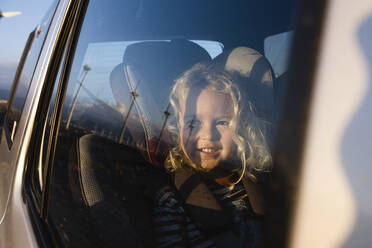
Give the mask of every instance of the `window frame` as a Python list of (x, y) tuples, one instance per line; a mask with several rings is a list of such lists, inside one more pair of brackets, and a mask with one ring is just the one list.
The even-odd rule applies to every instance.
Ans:
[[(67, 83), (65, 79), (69, 74), (72, 61), (70, 56), (74, 54), (76, 45), (76, 41), (75, 37), (78, 36), (87, 5), (86, 1), (80, 0), (78, 1), (69, 1), (63, 21), (61, 23), (53, 50), (51, 58), (44, 81), (41, 96), (43, 96), (38, 104), (36, 116), (29, 148), (27, 154), (27, 161), (28, 165), (24, 173), (24, 177), (22, 190), (24, 201), (28, 203), (27, 206), (38, 243), (42, 247), (59, 247), (62, 243), (55, 234), (55, 229), (51, 220), (47, 220), (47, 208), (49, 191), (49, 187), (46, 187), (41, 190), (35, 184), (34, 176), (38, 169), (41, 147), (43, 136), (44, 125), (47, 120), (50, 103), (54, 87), (58, 87), (55, 102), (53, 106), (53, 112), (51, 120), (52, 124), (50, 131), (49, 139), (43, 142), (47, 142), (47, 156), (44, 166), (45, 173), (51, 173), (52, 169), (49, 165), (53, 162), (55, 146), (58, 136), (58, 132), (61, 113), (60, 111), (64, 101), (65, 91)], [(59, 70), (62, 70), (59, 80), (56, 81)], [(45, 182), (44, 185), (49, 185), (50, 183)], [(45, 176), (50, 181), (50, 176)]]
[[(301, 169), (301, 160), (312, 94), (314, 70), (319, 49), (327, 1), (316, 1), (304, 0), (295, 20), (297, 26), (291, 51), (290, 66), (291, 75), (279, 126), (276, 140), (280, 140), (275, 145), (273, 178), (269, 185), (270, 202), (275, 202), (276, 209), (269, 209), (268, 219), (272, 218), (275, 224), (266, 228), (265, 233), (271, 233), (271, 239), (267, 240), (267, 246), (286, 246), (289, 240), (291, 219), (294, 199)], [(73, 3), (65, 20), (74, 17), (68, 25), (66, 20), (60, 32), (61, 37), (69, 27), (73, 28), (67, 36), (64, 45), (56, 46), (48, 73), (45, 81), (51, 81), (59, 86), (52, 120), (55, 126), (51, 129), (47, 149), (50, 153), (45, 166), (47, 175), (46, 179), (50, 179), (53, 168), (54, 153), (57, 141), (61, 115), (65, 94), (74, 53), (87, 6), (87, 1), (80, 0)], [(25, 196), (31, 214), (39, 242), (44, 247), (61, 244), (53, 234), (55, 230), (51, 221), (47, 219), (48, 199), (49, 191), (48, 186), (51, 182), (44, 181), (45, 186), (44, 196), (32, 186), (32, 171), (34, 171), (38, 155), (31, 155), (29, 162), (32, 162), (26, 172), (24, 188)], [(30, 154), (37, 154), (40, 148), (41, 140), (40, 129), (42, 133), (52, 92), (50, 85), (45, 85), (41, 95), (48, 94), (48, 99), (40, 102), (36, 119), (40, 120), (34, 125), (36, 130), (33, 134)], [(61, 67), (60, 63), (65, 52), (66, 56), (60, 81), (54, 82), (58, 71)], [(284, 187), (287, 191), (278, 193), (278, 183)], [(45, 201), (36, 200), (36, 194)], [(314, 22), (309, 25), (307, 18)], [(285, 213), (279, 216), (274, 213)], [(314, 51), (311, 55), (308, 51)], [(282, 172), (290, 173), (288, 175)], [(282, 228), (278, 228), (281, 224)]]
[(265, 221), (265, 234), (270, 232), (270, 239), (264, 239), (265, 242), (264, 247), (288, 247), (292, 233), (291, 227), (293, 223), (296, 207), (295, 205), (301, 178), (303, 154), (312, 102), (316, 68), (320, 50), (323, 31), (329, 1), (315, 0), (303, 0), (299, 6), (294, 23), (296, 24), (293, 39), (293, 44), (290, 50), (290, 56), (288, 64), (289, 70), (288, 84), (285, 88), (285, 95), (282, 107), (279, 112), (279, 119), (273, 152), (273, 170), (266, 188), (267, 198), (267, 205)]

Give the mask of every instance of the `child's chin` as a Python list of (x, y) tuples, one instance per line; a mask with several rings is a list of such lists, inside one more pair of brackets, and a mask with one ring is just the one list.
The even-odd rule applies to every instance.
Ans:
[(203, 169), (203, 170), (208, 171), (210, 171), (217, 167), (217, 164), (213, 163), (202, 163), (201, 166)]

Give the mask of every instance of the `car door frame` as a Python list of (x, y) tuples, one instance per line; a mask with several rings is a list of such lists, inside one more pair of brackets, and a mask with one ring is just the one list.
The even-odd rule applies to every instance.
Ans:
[[(31, 217), (26, 204), (22, 188), (25, 168), (27, 167), (27, 153), (34, 126), (36, 114), (39, 102), (42, 97), (42, 89), (47, 75), (50, 62), (52, 61), (55, 45), (60, 35), (62, 23), (65, 21), (67, 13), (72, 1), (70, 0), (59, 0), (52, 20), (49, 26), (49, 30), (46, 37), (36, 65), (19, 122), (11, 147), (8, 146), (8, 141), (5, 133), (1, 136), (0, 151), (1, 156), (0, 163), (2, 168), (12, 179), (8, 192), (5, 192), (6, 196), (2, 195), (2, 199), (7, 201), (5, 208), (0, 218), (0, 247), (39, 247), (40, 242), (38, 242), (34, 232), (34, 227), (31, 221)], [(6, 131), (3, 128), (2, 132)]]

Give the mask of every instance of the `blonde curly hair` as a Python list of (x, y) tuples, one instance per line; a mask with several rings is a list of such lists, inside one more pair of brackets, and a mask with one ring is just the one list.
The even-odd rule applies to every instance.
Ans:
[(236, 146), (236, 157), (241, 163), (240, 169), (241, 173), (240, 178), (234, 183), (237, 183), (246, 175), (254, 178), (254, 171), (270, 171), (272, 164), (272, 159), (268, 143), (270, 132), (268, 126), (270, 125), (267, 121), (257, 118), (254, 110), (254, 106), (245, 94), (240, 89), (237, 77), (216, 65), (199, 63), (195, 65), (176, 80), (170, 94), (169, 99), (174, 114), (168, 125), (168, 131), (172, 134), (171, 136), (176, 145), (169, 153), (165, 163), (166, 168), (171, 172), (188, 165), (201, 172), (203, 169), (188, 158), (181, 147), (179, 121), (182, 109), (186, 103), (189, 92), (194, 89), (204, 90), (205, 89), (219, 93), (227, 94), (231, 97), (233, 104), (234, 117), (230, 124), (233, 134), (232, 139)]

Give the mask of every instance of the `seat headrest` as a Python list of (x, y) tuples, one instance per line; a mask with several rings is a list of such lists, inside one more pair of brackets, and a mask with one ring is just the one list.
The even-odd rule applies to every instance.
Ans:
[(265, 120), (272, 121), (272, 113), (274, 98), (274, 86), (273, 88), (274, 81), (272, 68), (268, 60), (262, 55), (253, 49), (246, 47), (238, 47), (234, 49), (224, 52), (215, 58), (215, 62), (223, 66), (228, 71), (239, 74), (242, 80), (242, 88), (246, 91), (248, 96), (256, 108), (257, 114), (260, 118), (264, 118)]
[(168, 98), (169, 91), (174, 82), (173, 81), (186, 70), (195, 64), (202, 61), (210, 61), (211, 58), (207, 51), (193, 42), (186, 40), (173, 40), (169, 41), (156, 41), (142, 42), (129, 45), (126, 49), (123, 58), (123, 63), (115, 67), (110, 76), (110, 82), (115, 99), (120, 103), (124, 101), (123, 97), (129, 95), (123, 66), (128, 65), (136, 70), (140, 74), (142, 79), (147, 80), (146, 85), (150, 90), (154, 89), (158, 93), (157, 98), (163, 100)]
[(186, 40), (174, 40), (170, 41), (159, 41), (135, 43), (129, 46), (126, 50), (123, 57), (123, 64), (135, 69), (146, 83), (146, 86), (152, 93), (157, 92), (156, 98), (158, 99), (157, 105), (161, 108), (165, 108), (168, 103), (167, 101), (170, 90), (174, 83), (174, 79), (198, 62), (211, 60), (211, 58), (205, 49), (190, 41)]
[(163, 124), (163, 114), (169, 104), (168, 96), (176, 78), (195, 64), (202, 61), (211, 61), (211, 58), (207, 51), (195, 43), (187, 40), (172, 40), (170, 41), (150, 41), (135, 43), (128, 46), (125, 51), (123, 57), (123, 62), (114, 68), (110, 76), (110, 82), (114, 96), (117, 101), (122, 107), (122, 113), (126, 115), (133, 98), (130, 93), (135, 91), (137, 96), (133, 107), (137, 113), (145, 134), (147, 147), (151, 139), (155, 138), (159, 138), (160, 131)]
[(189, 68), (198, 62), (212, 60), (206, 50), (193, 42), (186, 40), (172, 40), (170, 41), (157, 41), (136, 43), (128, 46), (123, 57), (123, 63), (134, 66), (139, 69), (145, 78), (151, 77), (155, 77), (163, 79), (173, 79)]

